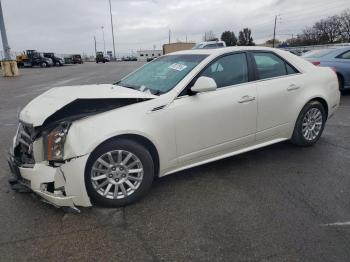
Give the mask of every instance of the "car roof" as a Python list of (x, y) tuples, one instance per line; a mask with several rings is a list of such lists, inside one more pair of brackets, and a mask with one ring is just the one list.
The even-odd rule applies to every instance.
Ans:
[(268, 51), (277, 51), (278, 53), (278, 49), (274, 48), (265, 47), (253, 46), (233, 46), (231, 47), (225, 47), (214, 49), (194, 49), (186, 50), (175, 52), (168, 54), (169, 55), (193, 54), (193, 55), (197, 54), (212, 55), (219, 55), (232, 52), (242, 51), (249, 50)]

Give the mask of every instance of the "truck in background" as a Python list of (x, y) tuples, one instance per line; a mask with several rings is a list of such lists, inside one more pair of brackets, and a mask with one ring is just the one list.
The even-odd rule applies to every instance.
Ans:
[(35, 50), (27, 50), (21, 54), (16, 56), (16, 59), (18, 67), (34, 67), (32, 66), (48, 67), (53, 66), (53, 62), (51, 58), (48, 58), (43, 55), (43, 53), (40, 53)]

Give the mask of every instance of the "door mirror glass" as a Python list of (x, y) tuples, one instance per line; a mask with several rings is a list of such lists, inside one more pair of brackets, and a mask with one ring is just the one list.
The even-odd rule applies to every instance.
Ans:
[(214, 79), (209, 77), (204, 76), (200, 76), (190, 90), (196, 93), (212, 91), (214, 91), (217, 89), (217, 85)]

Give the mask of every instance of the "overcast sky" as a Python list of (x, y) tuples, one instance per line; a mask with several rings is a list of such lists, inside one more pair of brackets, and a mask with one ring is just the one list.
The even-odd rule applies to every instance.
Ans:
[[(172, 41), (180, 40), (185, 41), (187, 35), (188, 40), (197, 42), (201, 40), (205, 31), (211, 30), (219, 37), (223, 31), (230, 30), (236, 33), (244, 27), (252, 28), (252, 35), (256, 44), (272, 38), (274, 15), (281, 14), (277, 27), (277, 38), (282, 39), (288, 38), (300, 32), (302, 28), (328, 16), (339, 13), (343, 10), (350, 7), (350, 0), (215, 0), (112, 0), (112, 9), (115, 27), (116, 45), (117, 53), (122, 54), (141, 49), (153, 49), (154, 44), (158, 50), (168, 41), (168, 30), (172, 30)], [(108, 0), (1, 0), (5, 19), (9, 42), (13, 51), (20, 51), (28, 49), (35, 49), (41, 51), (51, 51), (59, 53), (79, 53), (94, 54), (93, 36), (97, 36), (97, 49), (103, 51), (102, 30), (100, 26), (104, 26), (106, 45), (106, 50), (112, 50), (112, 42)]]

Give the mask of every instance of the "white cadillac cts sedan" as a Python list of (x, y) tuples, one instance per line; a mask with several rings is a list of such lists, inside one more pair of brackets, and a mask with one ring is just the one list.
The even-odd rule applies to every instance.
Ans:
[(9, 154), (10, 167), (16, 178), (11, 180), (12, 185), (23, 185), (56, 206), (90, 206), (94, 204), (113, 207), (129, 204), (144, 196), (151, 186), (154, 177), (160, 177), (185, 169), (283, 141), (288, 140), (299, 146), (311, 146), (320, 138), (327, 119), (332, 116), (339, 105), (340, 96), (336, 74), (329, 68), (317, 67), (290, 53), (274, 49), (254, 47), (228, 47), (230, 48), (182, 51), (163, 56), (147, 64), (115, 84), (61, 87), (52, 89), (31, 101), (21, 112), (19, 118), (20, 123)]

